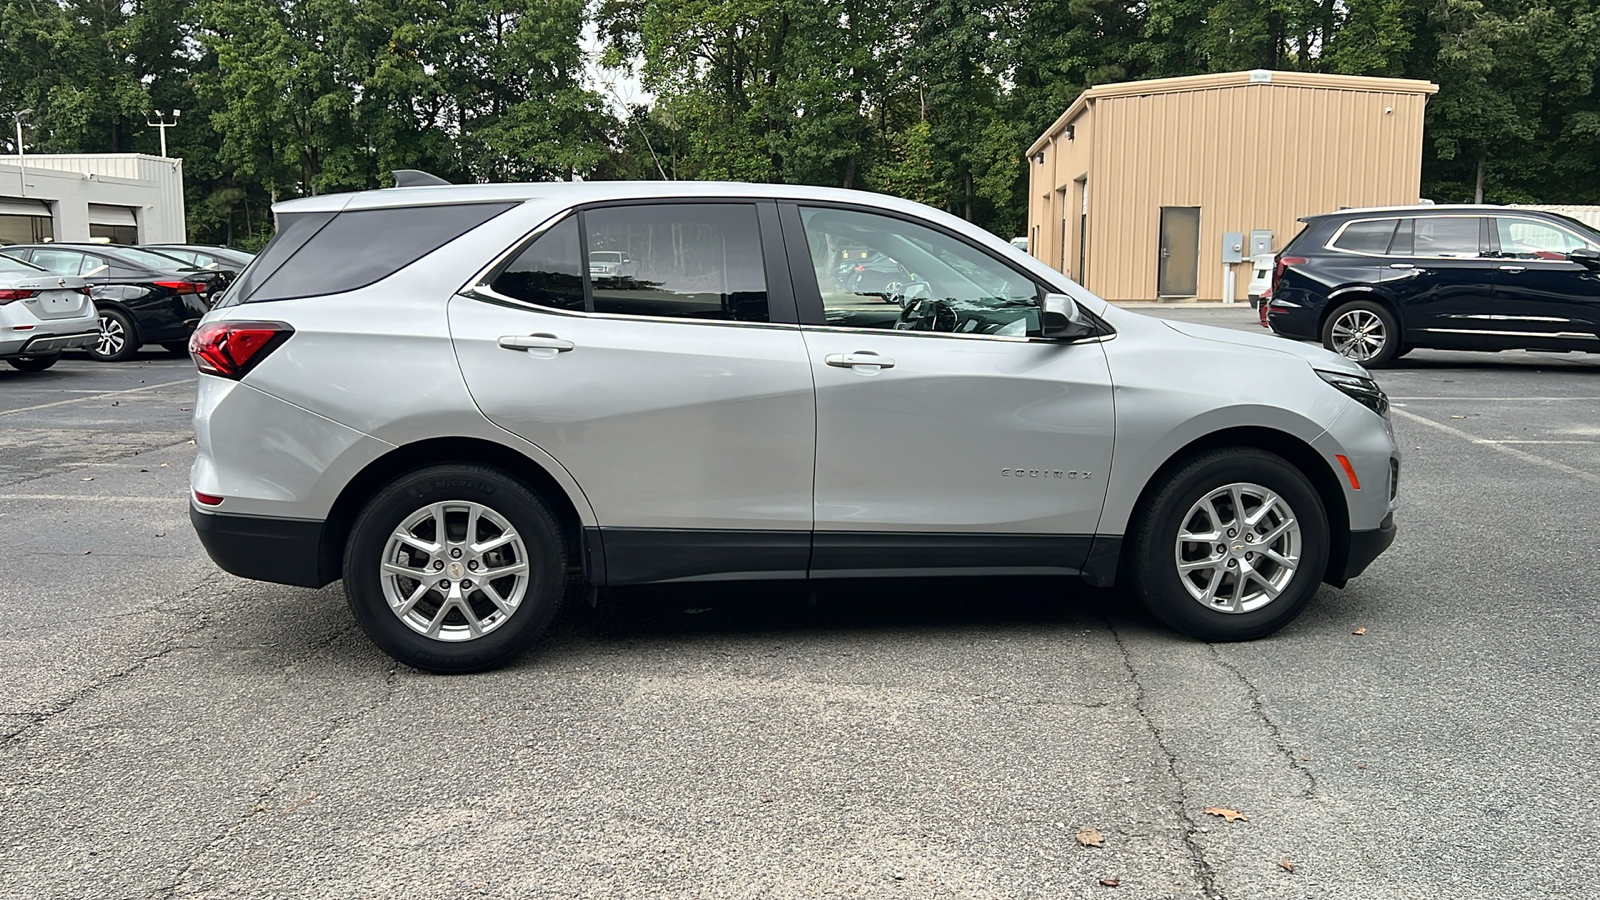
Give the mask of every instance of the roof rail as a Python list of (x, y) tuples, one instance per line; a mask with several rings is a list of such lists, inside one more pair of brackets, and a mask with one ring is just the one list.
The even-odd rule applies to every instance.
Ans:
[(392, 172), (396, 188), (441, 185), (450, 185), (449, 181), (424, 171), (412, 169), (400, 169)]

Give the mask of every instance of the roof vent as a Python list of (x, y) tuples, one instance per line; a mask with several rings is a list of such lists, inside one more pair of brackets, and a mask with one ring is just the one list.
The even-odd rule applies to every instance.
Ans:
[(398, 188), (443, 185), (450, 185), (448, 181), (430, 173), (413, 169), (402, 169), (392, 171), (395, 184)]

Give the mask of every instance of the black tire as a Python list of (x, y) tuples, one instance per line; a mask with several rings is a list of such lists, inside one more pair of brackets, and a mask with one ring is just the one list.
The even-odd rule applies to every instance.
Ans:
[(159, 345), (167, 352), (174, 357), (182, 357), (188, 355), (188, 340), (182, 341), (173, 341), (163, 342)]
[(100, 338), (87, 348), (91, 356), (99, 361), (112, 362), (124, 361), (135, 357), (142, 343), (138, 336), (136, 328), (130, 317), (116, 309), (104, 308), (99, 311)]
[[(436, 466), (404, 475), (377, 494), (356, 519), (346, 546), (343, 569), (347, 598), (353, 615), (372, 641), (396, 660), (419, 669), (446, 675), (496, 669), (519, 656), (543, 634), (568, 592), (568, 539), (547, 504), (516, 480), (493, 468), (468, 464)], [(392, 534), (432, 504), (477, 503), (507, 523), (522, 539), (527, 575), (521, 602), (491, 629), (476, 637), (448, 641), (424, 634), (402, 620), (386, 597), (382, 563), (399, 561), (402, 551), (396, 548), (396, 560), (385, 559)], [(429, 587), (415, 605), (416, 616), (434, 619), (460, 636), (468, 621), (459, 603), (449, 610), (445, 593)], [(465, 587), (472, 577), (464, 567), (477, 561), (469, 550), (461, 557), (448, 557), (442, 549), (433, 562), (421, 561), (419, 572), (436, 572), (426, 579), (460, 577), (454, 584)], [(497, 613), (479, 584), (466, 596), (487, 624)], [(416, 593), (424, 580), (398, 576), (389, 585), (398, 592)], [(459, 523), (465, 540), (465, 514), (447, 507), (450, 530)], [(492, 558), (495, 551), (483, 555), (483, 565), (506, 566), (505, 557)], [(460, 562), (461, 570), (431, 568), (448, 558)], [(407, 551), (406, 566), (418, 565), (418, 559)], [(506, 590), (503, 578), (495, 590)]]
[(55, 365), (61, 358), (61, 353), (55, 353), (36, 356), (12, 358), (7, 360), (8, 364), (15, 369), (25, 372), (40, 372), (48, 369)]
[[(1403, 341), (1396, 316), (1385, 306), (1377, 301), (1361, 299), (1341, 304), (1330, 313), (1324, 323), (1321, 336), (1324, 347), (1369, 368), (1377, 368), (1387, 365), (1400, 355)], [(1353, 330), (1364, 336), (1352, 342), (1344, 340)]]
[[(1325, 574), (1329, 552), (1329, 531), (1323, 502), (1305, 475), (1283, 458), (1251, 448), (1228, 448), (1204, 452), (1160, 475), (1132, 524), (1125, 563), (1132, 589), (1153, 615), (1179, 632), (1207, 641), (1238, 641), (1259, 638), (1279, 630), (1295, 618), (1316, 591)], [(1238, 483), (1248, 483), (1277, 493), (1300, 528), (1298, 563), (1276, 597), (1249, 611), (1231, 612), (1191, 595), (1179, 570), (1179, 529), (1207, 517), (1186, 522), (1195, 506), (1214, 491)], [(1239, 582), (1237, 560), (1217, 576), (1223, 587), (1211, 586), (1220, 595)], [(1254, 563), (1270, 577), (1280, 568), (1263, 555), (1254, 554)], [(1258, 588), (1257, 598), (1267, 596), (1256, 581), (1246, 578), (1245, 600), (1251, 587)], [(1236, 537), (1228, 539), (1222, 559), (1235, 547), (1246, 546)], [(1211, 582), (1213, 576), (1203, 569), (1186, 577)], [(1214, 551), (1200, 543), (1207, 555)]]

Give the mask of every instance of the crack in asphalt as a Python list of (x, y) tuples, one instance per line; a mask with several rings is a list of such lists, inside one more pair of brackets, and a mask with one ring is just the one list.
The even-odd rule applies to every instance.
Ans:
[[(212, 622), (211, 613), (200, 613), (193, 622), (170, 637), (151, 652), (143, 654), (121, 668), (93, 681), (42, 711), (22, 714), (28, 721), (20, 727), (11, 730), (0, 739), (6, 749), (14, 749), (26, 743), (51, 721), (112, 684), (137, 674), (154, 662), (173, 652), (194, 647), (184, 640), (206, 629)], [(174, 607), (183, 607), (182, 601), (195, 599), (203, 589), (216, 586), (221, 574), (217, 572), (198, 583), (178, 597)], [(160, 607), (152, 607), (144, 612), (160, 611)]]
[(1251, 710), (1263, 724), (1271, 735), (1274, 747), (1287, 763), (1289, 768), (1304, 778), (1306, 785), (1298, 797), (1303, 800), (1313, 800), (1318, 792), (1318, 784), (1314, 773), (1307, 767), (1302, 765), (1293, 750), (1285, 743), (1280, 726), (1267, 714), (1262, 694), (1237, 665), (1224, 658), (1215, 644), (1207, 644), (1218, 665), (1233, 675), (1246, 690)]
[(1223, 900), (1223, 894), (1217, 884), (1217, 872), (1206, 859), (1203, 851), (1196, 839), (1200, 827), (1188, 811), (1191, 804), (1188, 788), (1178, 770), (1176, 754), (1169, 748), (1165, 736), (1145, 707), (1146, 696), (1144, 686), (1125, 643), (1114, 624), (1107, 621), (1107, 627), (1116, 645), (1129, 680), (1134, 688), (1133, 707), (1151, 733), (1166, 762), (1166, 768), (1177, 794), (1174, 804), (1175, 812), (1183, 824), (1183, 843), (1191, 859), (1199, 885), (1206, 899)]
[[(194, 870), (220, 846), (244, 829), (253, 818), (272, 809), (270, 803), (290, 778), (306, 766), (320, 759), (337, 735), (367, 718), (393, 700), (400, 663), (394, 662), (383, 676), (382, 689), (362, 708), (341, 717), (335, 717), (316, 743), (290, 760), (277, 774), (270, 783), (256, 794), (249, 809), (202, 846), (168, 884), (155, 890), (154, 897), (175, 897)], [(328, 646), (352, 630), (347, 628), (336, 633), (325, 641), (322, 646)], [(316, 795), (298, 800), (283, 811), (290, 812), (313, 799)], [(308, 651), (319, 648), (308, 645)]]

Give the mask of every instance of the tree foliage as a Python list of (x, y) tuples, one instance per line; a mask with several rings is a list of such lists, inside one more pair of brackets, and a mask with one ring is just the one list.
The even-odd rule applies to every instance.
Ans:
[[(7, 0), (0, 8), (0, 91), (14, 110), (29, 107), (29, 148), (45, 152), (155, 152), (158, 135), (145, 124), (154, 111), (184, 110), (168, 146), (186, 162), (190, 228), (195, 239), (257, 246), (270, 231), (269, 203), (289, 197), (381, 186), (393, 168), (422, 168), (459, 181), (607, 178), (733, 179), (868, 188), (932, 203), (1007, 236), (1023, 229), (1026, 201), (1025, 147), (1087, 86), (1113, 81), (1262, 68), (1431, 79), (1442, 87), (1428, 108), (1423, 193), (1440, 200), (1600, 202), (1600, 11), (1591, 0), (879, 0), (368, 0)], [(603, 64), (634, 70), (652, 99), (625, 106), (603, 96), (585, 75), (597, 51)]]

